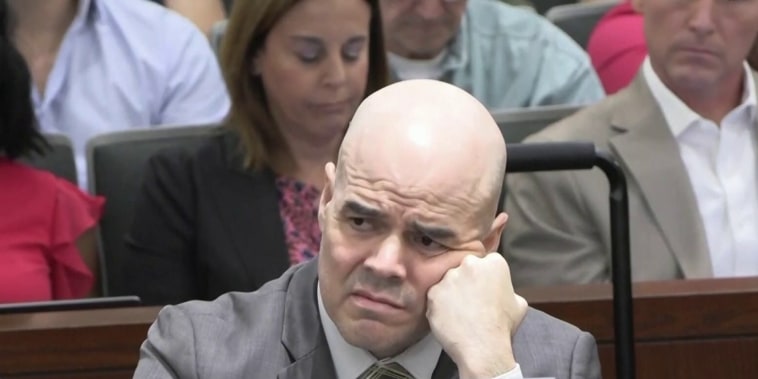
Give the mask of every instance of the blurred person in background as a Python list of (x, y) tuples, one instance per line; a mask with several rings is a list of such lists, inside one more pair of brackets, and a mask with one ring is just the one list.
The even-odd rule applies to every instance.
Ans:
[(136, 205), (135, 218), (126, 242), (130, 252), (125, 269), (130, 280), (123, 284), (126, 293), (139, 295), (147, 304), (177, 303), (192, 299), (210, 300), (228, 291), (251, 291), (283, 273), (289, 266), (311, 259), (319, 251), (320, 233), (317, 221), (317, 207), (320, 193), (325, 181), (324, 164), (335, 159), (339, 145), (355, 109), (364, 98), (387, 83), (386, 55), (383, 44), (378, 0), (262, 0), (235, 2), (224, 38), (220, 56), (232, 103), (232, 111), (224, 128), (197, 150), (178, 149), (157, 155), (150, 160)]
[(509, 5), (497, 0), (381, 0), (385, 37), (393, 79), (397, 80), (416, 79), (438, 79), (455, 85), (470, 93), (492, 110), (564, 104), (581, 105), (595, 102), (603, 98), (605, 94), (586, 53), (568, 36), (545, 18), (526, 8)]
[(80, 298), (97, 294), (98, 265), (94, 229), (101, 215), (104, 200), (84, 193), (73, 184), (50, 173), (31, 168), (16, 160), (33, 153), (43, 154), (50, 148), (38, 128), (28, 91), (32, 84), (30, 74), (23, 58), (13, 45), (11, 19), (6, 2), (2, 0), (0, 4), (0, 303), (5, 303)]
[[(598, 23), (591, 34), (587, 49), (593, 64), (607, 93), (612, 94), (624, 88), (634, 79), (647, 55), (647, 46), (644, 34), (644, 22), (642, 14), (637, 11), (631, 0), (625, 0), (610, 10)], [(754, 43), (753, 48), (748, 56), (747, 60), (754, 71), (758, 66), (758, 44)]]
[(230, 104), (216, 58), (205, 35), (189, 21), (174, 12), (147, 1), (69, 0), (6, 0), (15, 15), (16, 22), (13, 40), (29, 66), (33, 80), (31, 91), (35, 112), (43, 131), (67, 135), (74, 144), (80, 185), (86, 188), (87, 181), (85, 155), (85, 146), (88, 140), (99, 134), (135, 128), (162, 125), (194, 125), (221, 121), (227, 115)]
[[(528, 138), (529, 142), (589, 140), (614, 154), (628, 180), (632, 276), (635, 281), (748, 276), (758, 276), (758, 128), (755, 73), (746, 62), (758, 33), (758, 0), (731, 1), (709, 0), (633, 0), (632, 6), (642, 14), (648, 54), (632, 83), (614, 95)], [(607, 179), (598, 170), (508, 174), (506, 210), (511, 217), (503, 250), (513, 270), (516, 286), (552, 285), (610, 280), (610, 228)]]

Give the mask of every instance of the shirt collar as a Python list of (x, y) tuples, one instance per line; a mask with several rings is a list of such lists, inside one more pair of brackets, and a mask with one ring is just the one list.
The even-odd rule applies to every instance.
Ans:
[(448, 50), (447, 47), (436, 56), (430, 59), (409, 59), (388, 51), (388, 57), (390, 64), (399, 80), (416, 79), (420, 78), (427, 79), (440, 79), (444, 74), (444, 69), (442, 65), (443, 60), (447, 54)]
[[(319, 283), (317, 290), (317, 296), (320, 319), (331, 354), (338, 379), (349, 379), (356, 378), (378, 360), (370, 352), (349, 344), (344, 340), (337, 327), (326, 311), (323, 302)], [(382, 361), (395, 361), (401, 365), (417, 379), (431, 378), (443, 348), (430, 332), (427, 336), (397, 356)]]
[[(690, 126), (694, 123), (703, 119), (700, 115), (696, 113), (690, 108), (664, 84), (652, 67), (649, 56), (643, 61), (643, 76), (662, 112), (666, 121), (674, 136), (678, 137)], [(745, 72), (744, 79), (742, 103), (731, 112), (747, 112), (749, 119), (754, 121), (756, 110), (756, 92), (755, 83), (749, 67), (747, 63), (743, 63)]]
[(472, 1), (468, 1), (467, 8), (463, 15), (458, 31), (450, 43), (448, 44), (447, 53), (442, 64), (444, 71), (454, 71), (463, 67), (467, 64), (468, 56), (468, 43), (467, 38), (470, 38), (470, 33), (464, 33), (470, 22), (469, 17), (471, 13), (469, 9), (471, 6)]

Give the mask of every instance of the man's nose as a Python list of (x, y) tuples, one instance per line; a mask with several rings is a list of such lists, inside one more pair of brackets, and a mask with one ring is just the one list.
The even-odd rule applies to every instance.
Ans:
[(403, 260), (403, 244), (401, 239), (396, 236), (387, 236), (378, 247), (374, 254), (368, 257), (364, 262), (365, 266), (371, 270), (376, 275), (385, 278), (405, 278), (406, 272)]
[(714, 30), (714, 12), (716, 12), (715, 5), (716, 7), (715, 0), (692, 0), (691, 7), (692, 12), (688, 21), (688, 27), (698, 35), (703, 36), (712, 33)]
[(432, 20), (440, 18), (445, 12), (444, 5), (442, 0), (418, 0), (417, 2), (415, 12), (421, 17), (428, 20)]

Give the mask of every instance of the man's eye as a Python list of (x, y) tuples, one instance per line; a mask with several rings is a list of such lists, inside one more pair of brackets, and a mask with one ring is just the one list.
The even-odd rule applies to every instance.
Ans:
[(369, 230), (371, 226), (370, 225), (368, 221), (364, 218), (356, 217), (349, 217), (348, 220), (350, 224), (353, 228), (357, 230), (364, 231)]
[(422, 236), (420, 239), (420, 243), (424, 246), (428, 247), (432, 246), (437, 242), (434, 241), (430, 238), (426, 236)]
[(442, 253), (450, 249), (446, 246), (437, 242), (433, 239), (427, 236), (423, 235), (418, 235), (413, 238), (418, 248), (428, 255), (434, 255)]

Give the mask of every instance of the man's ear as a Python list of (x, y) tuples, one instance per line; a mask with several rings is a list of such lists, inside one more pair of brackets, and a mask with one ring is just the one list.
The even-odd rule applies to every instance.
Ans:
[(506, 224), (508, 219), (508, 215), (501, 211), (493, 221), (489, 231), (485, 237), (482, 241), (482, 243), (487, 253), (499, 251), (501, 237)]
[(334, 163), (330, 162), (325, 165), (326, 181), (320, 197), (318, 215), (319, 223), (322, 227), (323, 231), (323, 224), (325, 220), (325, 216), (326, 208), (333, 198), (335, 181), (336, 171)]

